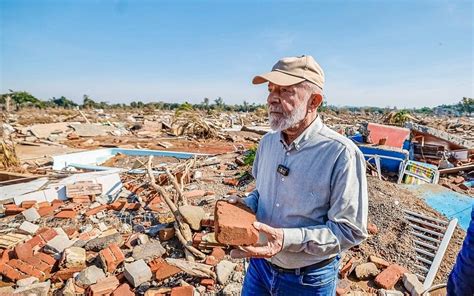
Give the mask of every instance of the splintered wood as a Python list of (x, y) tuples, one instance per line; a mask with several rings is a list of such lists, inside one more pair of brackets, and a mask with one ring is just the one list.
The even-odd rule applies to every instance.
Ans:
[(100, 195), (102, 192), (102, 185), (100, 184), (95, 183), (91, 181), (80, 181), (82, 182), (77, 182), (73, 184), (69, 185), (66, 186), (66, 197), (71, 198), (83, 196), (91, 196)]

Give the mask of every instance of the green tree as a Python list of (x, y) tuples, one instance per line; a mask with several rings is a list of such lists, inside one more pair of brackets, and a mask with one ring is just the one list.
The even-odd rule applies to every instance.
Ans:
[(85, 109), (90, 109), (97, 108), (98, 104), (92, 99), (87, 95), (85, 93), (83, 96), (83, 103), (82, 107)]
[(57, 107), (65, 108), (67, 109), (77, 107), (75, 106), (79, 106), (71, 100), (70, 100), (63, 96), (62, 96), (59, 98), (54, 97), (49, 101)]

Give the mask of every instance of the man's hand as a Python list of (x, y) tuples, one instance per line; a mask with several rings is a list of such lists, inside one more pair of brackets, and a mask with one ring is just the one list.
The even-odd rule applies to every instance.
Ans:
[(263, 233), (267, 238), (266, 244), (259, 244), (252, 246), (242, 246), (237, 249), (233, 249), (230, 254), (232, 258), (244, 258), (248, 257), (261, 258), (269, 258), (281, 251), (283, 244), (283, 239), (284, 235), (283, 230), (278, 228), (274, 228), (262, 223), (258, 222), (254, 222), (254, 226), (258, 231)]

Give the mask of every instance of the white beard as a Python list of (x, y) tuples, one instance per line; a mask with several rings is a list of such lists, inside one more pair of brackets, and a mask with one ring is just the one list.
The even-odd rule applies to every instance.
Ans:
[(307, 103), (306, 100), (302, 102), (288, 115), (283, 113), (282, 115), (271, 114), (270, 111), (279, 112), (283, 112), (280, 107), (275, 107), (269, 106), (268, 108), (270, 125), (272, 130), (277, 131), (283, 131), (293, 127), (300, 123), (306, 116), (307, 111), (306, 108)]

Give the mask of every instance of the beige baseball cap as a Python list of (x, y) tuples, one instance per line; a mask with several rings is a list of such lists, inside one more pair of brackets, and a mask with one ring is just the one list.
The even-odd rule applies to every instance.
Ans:
[(267, 82), (271, 82), (277, 85), (286, 86), (297, 84), (306, 80), (317, 85), (323, 90), (325, 80), (324, 73), (322, 69), (312, 56), (306, 55), (298, 57), (285, 57), (278, 61), (273, 67), (271, 72), (260, 75), (254, 77), (252, 81), (253, 84), (259, 84)]

